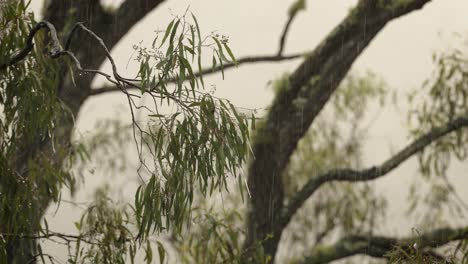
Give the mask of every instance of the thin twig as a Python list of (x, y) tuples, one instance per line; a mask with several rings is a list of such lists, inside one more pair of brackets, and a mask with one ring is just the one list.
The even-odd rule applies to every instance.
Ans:
[[(269, 62), (274, 62), (290, 60), (296, 59), (304, 56), (308, 52), (303, 52), (301, 53), (297, 53), (289, 55), (280, 55), (282, 56), (275, 55), (253, 56), (249, 56), (241, 58), (237, 60), (237, 64), (232, 63), (224, 64), (223, 67), (219, 66), (215, 67), (214, 69), (210, 68), (206, 68), (199, 72), (193, 73), (196, 77), (209, 75), (243, 64), (247, 64)], [(119, 88), (115, 86), (109, 86), (111, 87), (106, 86), (101, 88), (91, 90), (89, 95), (99, 95), (105, 93), (119, 91)], [(176, 78), (172, 78), (167, 80), (168, 83), (176, 82)], [(137, 85), (133, 85), (129, 88), (139, 89), (140, 87)]]
[(285, 25), (281, 36), (280, 39), (279, 47), (277, 55), (280, 56), (281, 56), (284, 50), (285, 44), (286, 42), (286, 38), (293, 20), (298, 12), (293, 12), (288, 18), (288, 19)]

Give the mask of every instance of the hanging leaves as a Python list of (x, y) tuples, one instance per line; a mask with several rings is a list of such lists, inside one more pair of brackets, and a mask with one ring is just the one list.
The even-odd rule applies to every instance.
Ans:
[[(225, 37), (221, 38), (217, 35), (202, 39), (197, 19), (192, 15), (193, 25), (189, 24), (185, 17), (173, 19), (167, 27), (161, 42), (155, 44), (159, 49), (151, 50), (141, 47), (139, 49), (140, 70), (137, 77), (141, 80), (142, 92), (148, 94), (155, 99), (159, 99), (159, 103), (155, 103), (154, 109), (148, 109), (151, 120), (146, 131), (139, 130), (144, 135), (142, 144), (151, 149), (151, 153), (155, 166), (152, 170), (149, 181), (140, 187), (135, 198), (135, 210), (138, 221), (140, 238), (144, 238), (153, 232), (161, 232), (168, 229), (180, 230), (190, 214), (194, 193), (199, 191), (204, 195), (212, 195), (215, 190), (227, 189), (227, 176), (236, 175), (246, 156), (249, 133), (247, 117), (237, 112), (236, 108), (227, 100), (216, 98), (210, 93), (204, 91), (204, 84), (201, 73), (201, 53), (203, 48), (212, 49), (215, 60), (223, 66), (223, 61), (230, 62), (224, 54), (227, 53), (232, 61), (236, 61)], [(196, 56), (199, 73), (195, 73), (192, 63)], [(162, 113), (163, 101), (166, 107), (174, 109), (168, 113)], [(153, 78), (158, 80), (153, 86), (148, 85)]]

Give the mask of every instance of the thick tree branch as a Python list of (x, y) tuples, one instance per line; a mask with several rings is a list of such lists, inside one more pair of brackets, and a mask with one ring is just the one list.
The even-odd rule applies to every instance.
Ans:
[(162, 3), (165, 1), (163, 0), (125, 0), (120, 6), (116, 13), (113, 16), (113, 30), (109, 45), (113, 46), (125, 35), (129, 32), (129, 31), (134, 25)]
[(299, 263), (316, 264), (326, 263), (358, 254), (363, 254), (374, 257), (381, 258), (385, 258), (385, 255), (397, 247), (408, 252), (418, 250), (424, 255), (441, 259), (442, 257), (430, 250), (444, 245), (457, 240), (468, 239), (468, 227), (455, 229), (449, 228), (442, 228), (420, 235), (399, 239), (381, 236), (375, 236), (355, 235), (345, 237), (333, 245), (317, 247)]
[[(213, 69), (211, 68), (206, 68), (201, 71), (194, 74), (196, 77), (209, 75), (220, 72), (220, 71), (233, 68), (243, 64), (250, 64), (266, 62), (274, 62), (291, 60), (299, 58), (305, 55), (305, 51), (304, 53), (300, 53), (288, 55), (280, 55), (282, 56), (275, 55), (253, 56), (242, 57), (238, 59), (236, 64), (232, 63), (228, 63), (223, 65), (222, 67), (219, 65)], [(119, 87), (113, 86), (104, 86), (90, 91), (90, 95), (97, 95), (110, 92), (120, 91)], [(175, 78), (167, 81), (170, 82), (176, 82)]]
[(383, 163), (381, 165), (362, 170), (342, 169), (333, 170), (309, 180), (301, 190), (296, 195), (286, 209), (284, 214), (282, 217), (282, 224), (286, 226), (298, 209), (303, 205), (306, 200), (314, 194), (317, 189), (325, 183), (335, 181), (342, 181), (351, 182), (368, 181), (376, 179), (385, 175), (396, 168), (405, 161), (435, 141), (448, 134), (457, 130), (468, 126), (468, 117), (460, 117), (443, 126), (434, 128), (429, 132), (416, 140), (401, 150)]
[[(3, 70), (23, 60), (32, 50), (34, 46), (33, 40), (35, 35), (40, 29), (44, 28), (49, 31), (51, 42), (50, 44), (51, 48), (49, 52), (50, 57), (54, 59), (64, 56), (66, 56), (70, 58), (79, 72), (90, 74), (97, 74), (103, 76), (109, 81), (117, 86), (116, 88), (127, 94), (119, 84), (119, 82), (125, 83), (133, 86), (133, 84), (120, 76), (117, 71), (116, 65), (107, 47), (104, 43), (102, 39), (86, 27), (81, 23), (77, 23), (73, 28), (70, 33), (66, 43), (65, 49), (64, 50), (58, 38), (56, 29), (49, 21), (41, 21), (32, 29), (28, 35), (26, 46), (15, 55), (6, 63), (0, 65), (0, 70)], [(79, 28), (80, 28), (95, 38), (99, 43), (105, 54), (109, 60), (112, 66), (113, 74), (115, 80), (111, 79), (111, 76), (98, 70), (88, 69), (84, 69), (75, 54), (68, 50), (74, 33)]]
[(26, 42), (26, 46), (18, 52), (4, 64), (0, 64), (0, 71), (4, 70), (8, 67), (13, 65), (21, 61), (31, 52), (34, 47), (33, 39), (35, 35), (39, 30), (44, 28), (48, 29), (52, 37), (51, 50), (48, 54), (52, 57), (57, 57), (57, 51), (62, 49), (58, 40), (55, 29), (50, 23), (46, 22), (39, 22), (36, 26), (32, 28), (29, 34)]
[(253, 147), (253, 159), (249, 169), (249, 179), (248, 183), (252, 196), (252, 206), (249, 213), (249, 235), (246, 240), (246, 247), (273, 234), (273, 238), (264, 243), (265, 254), (274, 255), (284, 226), (281, 213), (283, 206), (284, 194), (282, 182), (282, 175), (289, 162), (290, 157), (296, 148), (298, 141), (302, 138), (349, 70), (355, 60), (384, 26), (393, 19), (423, 7), (429, 0), (391, 1), (360, 0), (357, 5), (350, 13), (321, 43), (290, 76), (288, 85), (280, 92), (271, 107), (264, 126), (257, 131), (258, 136)]
[[(57, 28), (66, 28), (67, 24), (79, 21), (85, 22), (88, 28), (94, 32), (103, 39), (104, 42), (111, 50), (123, 36), (128, 33), (133, 26), (165, 0), (154, 0), (150, 1), (144, 0), (125, 0), (114, 13), (106, 10), (101, 6), (100, 1), (90, 0), (76, 0), (72, 1), (52, 0), (45, 10), (45, 20), (51, 21)], [(85, 34), (80, 34), (77, 38), (81, 40), (79, 44), (75, 43), (73, 49), (77, 49), (75, 52), (80, 60), (86, 67), (93, 68), (99, 68), (100, 64), (104, 61), (105, 56), (96, 51), (87, 43), (89, 39)], [(82, 51), (88, 56), (81, 56)]]

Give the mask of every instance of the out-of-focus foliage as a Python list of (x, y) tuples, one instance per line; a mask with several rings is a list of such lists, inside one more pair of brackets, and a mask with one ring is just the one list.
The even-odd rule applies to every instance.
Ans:
[(125, 208), (119, 208), (118, 205), (113, 204), (112, 200), (107, 196), (108, 193), (106, 189), (98, 189), (95, 195), (94, 202), (84, 213), (80, 221), (74, 224), (79, 232), (79, 236), (74, 244), (68, 243), (70, 255), (69, 263), (81, 263), (127, 263), (126, 260), (134, 260), (137, 250), (137, 246), (134, 235), (134, 231), (129, 229), (132, 224), (131, 210)]
[(227, 199), (223, 199), (223, 204), (229, 207), (224, 210), (203, 204), (200, 205), (199, 209), (194, 212), (195, 216), (193, 218), (192, 223), (185, 234), (176, 243), (177, 248), (181, 258), (184, 263), (199, 263), (203, 262), (212, 263), (240, 263), (242, 254), (242, 242), (245, 235), (242, 223), (242, 217), (241, 213), (237, 211), (237, 207), (233, 203), (229, 203)]
[[(452, 160), (462, 161), (466, 159), (468, 151), (468, 131), (463, 128), (446, 136), (430, 145), (422, 152), (418, 156), (420, 172), (423, 178), (414, 182), (410, 190), (409, 198), (410, 202), (408, 211), (420, 218), (421, 226), (428, 228), (438, 225), (447, 224), (447, 214), (457, 219), (464, 219), (468, 210), (468, 205), (461, 200), (449, 180), (448, 170)], [(468, 116), (468, 61), (464, 52), (456, 47), (443, 52), (435, 53), (433, 59), (436, 66), (433, 75), (424, 84), (422, 88), (409, 94), (408, 98), (412, 108), (408, 116), (411, 131), (411, 137), (415, 138), (437, 126), (441, 126), (459, 117)], [(421, 180), (427, 183), (427, 191), (421, 188)], [(421, 213), (422, 205), (432, 208)]]
[[(243, 263), (243, 257), (247, 254), (252, 254), (255, 263), (269, 263), (270, 258), (264, 254), (260, 242), (247, 249), (243, 248), (243, 243), (246, 235), (245, 230), (245, 223), (244, 216), (247, 210), (247, 202), (242, 196), (242, 192), (247, 193), (249, 192), (243, 184), (240, 188), (228, 191), (222, 191), (216, 195), (215, 199), (211, 198), (203, 198), (201, 194), (197, 195), (191, 223), (186, 227), (180, 235), (174, 235), (171, 240), (172, 244), (176, 250), (178, 261), (185, 263)], [(232, 180), (229, 184), (236, 184)]]
[[(445, 53), (435, 54), (433, 58), (437, 67), (432, 77), (424, 83), (423, 88), (409, 95), (409, 102), (414, 105), (412, 110), (409, 115), (412, 136), (416, 137), (438, 126), (440, 126), (461, 116), (466, 116), (468, 112), (468, 62), (465, 55), (459, 49), (455, 49)], [(433, 144), (428, 148), (419, 156), (422, 174), (427, 177), (434, 176), (440, 176), (445, 174), (449, 165), (451, 156), (463, 161), (467, 156), (468, 149), (468, 132), (465, 130), (458, 130), (457, 132), (447, 136)]]
[(284, 177), (287, 192), (292, 194), (309, 179), (331, 169), (338, 168), (359, 168), (361, 165), (361, 146), (368, 125), (364, 123), (365, 112), (368, 106), (377, 107), (379, 105), (370, 105), (370, 102), (378, 100), (381, 107), (384, 103), (387, 96), (387, 91), (383, 81), (371, 73), (368, 73), (362, 77), (356, 74), (351, 74), (346, 78), (341, 86), (331, 99), (330, 104), (326, 106), (306, 135), (299, 143), (298, 149), (292, 158), (292, 162), (288, 172), (288, 175)]

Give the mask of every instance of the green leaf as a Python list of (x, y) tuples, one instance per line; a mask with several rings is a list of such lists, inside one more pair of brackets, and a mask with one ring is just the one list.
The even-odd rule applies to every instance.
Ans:
[(174, 39), (174, 38), (177, 32), (177, 29), (180, 23), (180, 19), (179, 21), (178, 19), (174, 26), (172, 30), (172, 32), (170, 38), (170, 44), (172, 47)]
[(163, 264), (165, 259), (165, 254), (166, 252), (161, 242), (157, 241), (158, 252), (160, 261), (160, 264)]
[(170, 33), (174, 23), (174, 20), (172, 20), (169, 24), (166, 29), (165, 34), (161, 43), (159, 47), (160, 49), (164, 43), (169, 35), (169, 33)]
[(220, 64), (220, 67), (222, 75), (222, 79), (224, 80), (224, 70), (223, 61), (220, 55), (217, 50), (213, 51), (218, 55), (218, 59)]
[(231, 50), (227, 44), (228, 43), (223, 43), (223, 45), (226, 50), (232, 61), (233, 62), (237, 65), (237, 61)]
[[(195, 80), (195, 76), (191, 66), (187, 59), (181, 56), (179, 56), (179, 60), (184, 66), (188, 71), (191, 79), (191, 81), (194, 81)], [(193, 86), (192, 88), (194, 88)]]
[(157, 34), (152, 43), (152, 48), (155, 48), (155, 45), (157, 41), (158, 37), (158, 36)]
[(225, 57), (221, 43), (216, 37), (212, 37), (212, 38), (215, 42), (218, 48), (220, 60), (221, 65), (222, 64), (222, 60), (223, 61), (229, 62), (229, 60)]
[(147, 116), (150, 117), (161, 118), (165, 117), (165, 115), (159, 114), (151, 114)]
[(217, 61), (215, 56), (214, 55), (213, 53), (212, 62), (212, 71), (214, 72), (217, 65)]
[(149, 264), (152, 262), (152, 252), (151, 245), (149, 240), (145, 241), (147, 242), (145, 250), (145, 258), (144, 260)]
[[(196, 28), (198, 39), (198, 43), (197, 47), (198, 53), (197, 51), (198, 57), (198, 69), (201, 74), (202, 70), (202, 67), (201, 54), (202, 40), (199, 26), (198, 22), (196, 18), (193, 14), (193, 13), (191, 14), (196, 26)], [(200, 74), (200, 80), (202, 84), (202, 87), (204, 87), (204, 84), (203, 75)]]
[(195, 54), (193, 49), (190, 47), (186, 45), (184, 45), (184, 49), (190, 53), (190, 54), (194, 55)]

